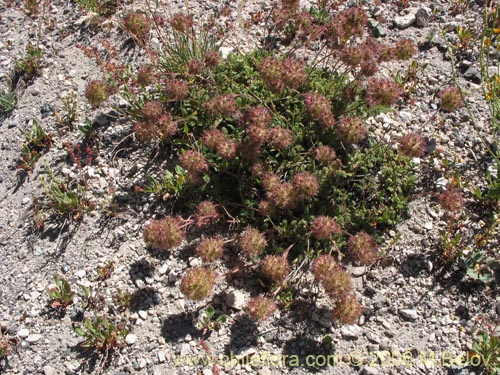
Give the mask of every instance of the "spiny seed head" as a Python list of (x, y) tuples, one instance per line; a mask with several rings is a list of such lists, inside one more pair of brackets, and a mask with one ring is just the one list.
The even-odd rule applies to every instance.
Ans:
[(204, 172), (208, 170), (208, 164), (203, 154), (197, 151), (193, 150), (187, 150), (179, 157), (179, 161), (181, 166), (188, 171), (194, 174), (199, 174)]
[(461, 210), (464, 206), (464, 201), (463, 196), (460, 190), (456, 187), (451, 184), (448, 184), (446, 191), (442, 192), (439, 196), (439, 201), (442, 208), (447, 211), (452, 212), (456, 212)]
[(147, 143), (151, 142), (155, 139), (154, 126), (150, 122), (142, 121), (138, 121), (134, 126), (133, 131), (138, 141), (143, 143)]
[[(261, 178), (264, 189), (268, 191), (272, 190), (280, 186), (281, 185), (281, 181), (279, 176), (271, 172), (263, 171), (257, 175)], [(256, 173), (258, 173), (257, 170)]]
[(188, 73), (194, 75), (198, 75), (202, 73), (203, 71), (203, 62), (202, 62), (198, 59), (192, 59), (186, 62), (186, 69)]
[(217, 274), (213, 271), (206, 268), (196, 267), (187, 270), (183, 276), (180, 283), (180, 290), (186, 297), (192, 300), (200, 301), (212, 294), (217, 278)]
[(367, 233), (362, 231), (350, 237), (348, 244), (348, 250), (352, 257), (363, 265), (367, 265), (371, 264), (378, 259), (377, 250), (378, 246), (372, 236)]
[(221, 258), (224, 250), (224, 242), (222, 236), (218, 235), (214, 237), (210, 237), (202, 239), (196, 248), (196, 252), (199, 257), (205, 262), (213, 262)]
[(281, 67), (281, 63), (276, 57), (270, 56), (264, 58), (259, 65), (258, 69), (267, 87), (274, 93), (278, 93), (282, 92), (285, 86), (282, 78)]
[(215, 151), (220, 143), (225, 142), (226, 140), (226, 136), (221, 130), (214, 128), (206, 130), (205, 130), (202, 135), (202, 141), (205, 146), (211, 151)]
[(262, 145), (268, 140), (270, 131), (269, 128), (257, 125), (250, 125), (246, 130), (246, 135), (249, 141), (256, 145), (262, 146)]
[(396, 58), (396, 53), (397, 53), (396, 49), (392, 46), (383, 45), (385, 46), (381, 46), (378, 52), (377, 61), (380, 62), (385, 62), (393, 60)]
[(144, 143), (151, 142), (158, 139), (165, 141), (171, 139), (177, 130), (177, 123), (173, 119), (170, 114), (163, 114), (159, 119), (153, 122), (147, 121), (138, 121), (135, 125), (133, 130), (138, 141)]
[(419, 134), (415, 132), (412, 132), (407, 134), (401, 138), (400, 145), (399, 149), (401, 153), (410, 157), (422, 157), (425, 152), (425, 145), (426, 143), (424, 138)]
[(319, 182), (317, 177), (312, 174), (308, 172), (298, 172), (293, 178), (291, 182), (294, 188), (299, 199), (308, 199), (313, 197), (317, 195), (319, 191)]
[(275, 206), (270, 202), (267, 200), (263, 200), (259, 202), (258, 207), (258, 211), (261, 215), (266, 216), (273, 217), (275, 216), (277, 211)]
[(395, 82), (391, 80), (385, 79), (379, 79), (373, 78), (369, 80), (368, 85), (365, 92), (365, 99), (370, 106), (382, 105), (383, 106), (389, 106), (395, 103), (400, 96), (402, 91), (399, 85)]
[(314, 158), (320, 165), (325, 166), (330, 165), (336, 158), (336, 154), (334, 150), (330, 147), (325, 145), (326, 146), (321, 146), (317, 147), (314, 151)]
[(210, 69), (216, 68), (216, 67), (220, 65), (221, 58), (219, 53), (215, 51), (210, 51), (205, 54), (204, 64)]
[(248, 115), (248, 121), (250, 125), (254, 125), (261, 128), (267, 128), (272, 120), (272, 114), (267, 108), (262, 106), (257, 106), (259, 107), (254, 107), (249, 110)]
[(350, 37), (355, 36), (359, 37), (363, 35), (368, 20), (365, 12), (362, 8), (358, 7), (352, 7), (338, 13), (339, 21), (345, 33)]
[(143, 235), (145, 242), (152, 247), (161, 250), (166, 250), (180, 245), (185, 237), (185, 233), (181, 226), (183, 222), (182, 218), (178, 217), (168, 217), (158, 220), (153, 220), (145, 227)]
[(307, 74), (305, 68), (305, 64), (301, 61), (296, 60), (291, 58), (285, 58), (281, 63), (281, 69), (283, 82), (286, 87), (292, 89), (298, 89), (303, 86), (307, 79)]
[(269, 143), (275, 148), (279, 150), (283, 150), (287, 148), (292, 144), (293, 140), (293, 134), (291, 130), (280, 127), (272, 128), (269, 134)]
[(332, 113), (329, 100), (320, 93), (305, 93), (304, 98), (305, 108), (307, 113), (313, 121), (315, 121), (323, 127), (328, 128), (332, 127), (335, 123), (333, 113)]
[(164, 114), (157, 120), (156, 125), (157, 134), (158, 138), (164, 141), (171, 139), (176, 132), (178, 128), (177, 123), (173, 118), (171, 114)]
[(173, 30), (178, 31), (176, 32), (186, 33), (193, 29), (193, 21), (190, 16), (182, 13), (176, 13), (170, 18), (169, 22)]
[(261, 273), (263, 277), (273, 283), (280, 283), (285, 280), (286, 276), (290, 273), (290, 268), (286, 259), (281, 256), (273, 255), (269, 255), (264, 258), (261, 262), (260, 267)]
[(237, 142), (233, 140), (226, 139), (218, 145), (216, 149), (217, 153), (223, 158), (227, 160), (232, 160), (236, 156), (238, 149), (238, 144)]
[(351, 117), (345, 117), (341, 118), (337, 128), (337, 134), (340, 140), (345, 143), (350, 144), (359, 144), (365, 139), (367, 131), (363, 121), (360, 117), (353, 116)]
[(345, 64), (351, 67), (358, 67), (365, 58), (365, 51), (359, 46), (348, 45), (343, 48), (340, 52), (340, 60)]
[(328, 216), (322, 216), (318, 216), (314, 218), (311, 228), (311, 232), (314, 237), (319, 240), (326, 240), (330, 239), (333, 235), (337, 235), (342, 234), (342, 229), (338, 223), (332, 218)]
[(407, 60), (414, 56), (416, 54), (417, 50), (416, 46), (415, 45), (411, 40), (407, 39), (399, 39), (394, 47), (394, 57), (399, 60)]
[(371, 58), (367, 58), (361, 63), (360, 68), (360, 74), (365, 77), (370, 77), (376, 74), (378, 70), (378, 64), (374, 57), (373, 59), (371, 56)]
[(185, 100), (188, 94), (189, 88), (188, 84), (185, 80), (179, 79), (172, 79), (167, 81), (165, 85), (165, 90), (167, 95), (170, 100), (177, 101), (181, 101)]
[(361, 316), (362, 310), (360, 305), (356, 297), (351, 294), (349, 294), (335, 301), (333, 310), (332, 311), (332, 317), (336, 320), (341, 324), (355, 324)]
[(143, 87), (147, 86), (154, 82), (155, 78), (154, 70), (154, 66), (150, 64), (146, 64), (141, 67), (138, 71), (136, 80), (139, 85)]
[(339, 266), (335, 267), (331, 273), (321, 281), (321, 283), (327, 295), (331, 298), (336, 299), (344, 296), (351, 292), (352, 288), (351, 278), (347, 272)]
[(237, 109), (237, 104), (234, 95), (226, 94), (225, 95), (221, 95), (212, 99), (208, 101), (204, 104), (204, 108), (209, 114), (213, 115), (230, 116), (236, 113)]
[(105, 101), (109, 98), (111, 90), (109, 86), (106, 82), (99, 80), (92, 80), (87, 86), (85, 92), (85, 97), (93, 107), (98, 107)]
[(240, 235), (238, 244), (241, 251), (246, 257), (251, 258), (258, 256), (262, 254), (267, 245), (267, 241), (265, 237), (261, 232), (256, 229), (252, 227), (247, 227)]
[(461, 107), (463, 103), (461, 94), (459, 89), (455, 87), (447, 87), (442, 89), (439, 95), (440, 101), (440, 108), (444, 111), (448, 112), (452, 112), (456, 110)]
[(311, 271), (314, 276), (316, 281), (321, 283), (329, 278), (334, 271), (337, 271), (339, 266), (332, 256), (330, 255), (323, 254), (314, 259), (311, 266)]
[(266, 192), (268, 200), (272, 203), (275, 207), (283, 209), (291, 209), (295, 207), (298, 201), (298, 196), (297, 191), (294, 186), (290, 183), (280, 183), (273, 186), (268, 190)]
[(213, 203), (209, 201), (203, 201), (198, 204), (195, 213), (195, 222), (198, 227), (202, 227), (206, 225), (210, 224), (214, 222), (219, 219), (219, 214), (217, 210), (217, 206)]
[(249, 317), (255, 321), (261, 321), (266, 319), (273, 315), (273, 313), (277, 310), (277, 306), (273, 300), (260, 296), (258, 296), (251, 299), (248, 303), (245, 310)]
[(136, 11), (131, 11), (125, 15), (122, 20), (122, 24), (124, 29), (138, 39), (144, 41), (150, 29), (150, 22), (144, 14), (140, 12)]
[(158, 119), (163, 115), (163, 107), (160, 101), (149, 101), (144, 104), (144, 105), (141, 110), (141, 114), (143, 119), (150, 122), (156, 121)]

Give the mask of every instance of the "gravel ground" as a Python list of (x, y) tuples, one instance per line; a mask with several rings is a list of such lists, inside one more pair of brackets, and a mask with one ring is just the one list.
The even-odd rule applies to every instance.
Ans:
[[(446, 228), (446, 218), (435, 198), (443, 184), (445, 163), (452, 161), (471, 186), (483, 186), (489, 161), (477, 131), (488, 138), (488, 114), (479, 83), (477, 46), (457, 58), (459, 82), (468, 94), (467, 100), (479, 125), (475, 129), (465, 108), (449, 115), (438, 111), (438, 91), (453, 82), (451, 65), (442, 31), (447, 29), (449, 42), (457, 39), (456, 25), (480, 26), (482, 7), (472, 1), (465, 14), (451, 15), (449, 1), (413, 2), (403, 11), (390, 2), (362, 6), (382, 23), (373, 23), (373, 32), (380, 40), (393, 41), (400, 37), (412, 38), (420, 47), (415, 59), (420, 66), (425, 65), (411, 99), (398, 110), (367, 119), (371, 134), (381, 140), (395, 142), (408, 131), (419, 131), (435, 144), (436, 152), (417, 161), (423, 177), (404, 221), (387, 233), (386, 252), (394, 259), (391, 265), (376, 268), (350, 267), (356, 292), (365, 311), (357, 325), (339, 327), (331, 321), (326, 301), (317, 300), (315, 288), (310, 289), (299, 311), (279, 312), (273, 320), (257, 325), (248, 320), (241, 310), (257, 280), (245, 280), (245, 289), (240, 285), (219, 285), (212, 303), (219, 313), (227, 314), (227, 322), (206, 338), (195, 325), (200, 304), (186, 300), (177, 287), (182, 272), (200, 260), (186, 257), (179, 251), (166, 255), (149, 251), (142, 240), (142, 225), (161, 208), (153, 199), (129, 194), (134, 181), (143, 178), (147, 161), (155, 157), (155, 148), (131, 148), (126, 138), (132, 124), (119, 118), (111, 105), (96, 110), (89, 107), (83, 95), (87, 82), (103, 76), (94, 60), (86, 56), (77, 45), (98, 46), (101, 38), (111, 42), (128, 64), (138, 66), (148, 58), (140, 48), (125, 49), (127, 38), (117, 25), (121, 10), (101, 28), (91, 27), (89, 18), (72, 3), (54, 0), (46, 10), (45, 20), (56, 20), (52, 26), (25, 16), (17, 2), (10, 6), (0, 3), (0, 85), (7, 87), (7, 78), (28, 41), (39, 40), (43, 50), (43, 73), (19, 92), (17, 108), (0, 122), (0, 324), (6, 335), (18, 341), (0, 374), (80, 374), (98, 372), (100, 361), (74, 349), (80, 340), (71, 327), (81, 319), (81, 311), (71, 306), (62, 317), (50, 310), (46, 288), (53, 284), (53, 275), (62, 275), (73, 284), (98, 289), (107, 303), (119, 289), (131, 291), (135, 304), (123, 317), (133, 327), (126, 339), (127, 345), (114, 355), (104, 374), (250, 374), (473, 374), (479, 372), (463, 364), (460, 357), (469, 349), (483, 318), (498, 320), (500, 304), (495, 288), (467, 287), (455, 269), (442, 269), (435, 257), (440, 229)], [(32, 201), (43, 193), (43, 180), (47, 166), (67, 177), (78, 173), (67, 164), (65, 143), (81, 139), (80, 131), (61, 131), (56, 125), (55, 112), (62, 110), (58, 95), (76, 91), (80, 109), (79, 124), (87, 117), (95, 120), (101, 138), (95, 165), (87, 168), (92, 198), (99, 208), (108, 207), (113, 195), (121, 201), (117, 211), (93, 210), (78, 224), (48, 224), (41, 233), (32, 230)], [(216, 14), (217, 25), (233, 25), (222, 46), (224, 50), (247, 51), (261, 42), (265, 31), (261, 24), (245, 28), (253, 12), (268, 12), (271, 6), (267, 1), (207, 2), (189, 1), (192, 13), (206, 19)], [(40, 158), (33, 172), (24, 178), (15, 167), (23, 140), (20, 130), (29, 130), (35, 117), (53, 137), (53, 147)], [(115, 268), (109, 279), (98, 283), (95, 270), (113, 261)], [(216, 368), (202, 363), (186, 363), (181, 359), (209, 360), (209, 353), (225, 356)], [(183, 1), (163, 3), (167, 14), (184, 9)], [(406, 68), (408, 63), (387, 65), (382, 73), (387, 75)], [(480, 215), (470, 211), (469, 230), (482, 225)], [(125, 7), (139, 9), (146, 6), (137, 0)], [(331, 348), (321, 342), (328, 334), (332, 336)], [(231, 356), (239, 358), (239, 364), (228, 363)], [(336, 362), (328, 367), (324, 361)]]

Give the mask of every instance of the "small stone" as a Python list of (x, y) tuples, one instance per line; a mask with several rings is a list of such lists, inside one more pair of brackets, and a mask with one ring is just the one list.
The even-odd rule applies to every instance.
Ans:
[(425, 224), (423, 225), (426, 230), (430, 230), (434, 227), (433, 226), (432, 222), (425, 222), (427, 223), (423, 223)]
[(456, 21), (450, 21), (452, 22), (448, 22), (444, 25), (444, 29), (447, 31), (455, 31), (459, 25), (460, 24)]
[(231, 290), (226, 296), (226, 305), (231, 308), (238, 310), (242, 310), (245, 306), (246, 304), (246, 300), (245, 295), (241, 292), (237, 290)]
[(233, 52), (233, 48), (229, 47), (221, 47), (219, 50), (221, 53), (223, 59), (226, 59), (228, 57), (229, 53)]
[(340, 331), (341, 335), (346, 339), (356, 339), (360, 336), (361, 332), (361, 328), (359, 326), (355, 325), (346, 325), (348, 326), (343, 326)]
[(429, 22), (428, 21), (430, 16), (432, 12), (430, 8), (424, 7), (420, 7), (417, 11), (415, 16), (416, 18), (415, 22), (418, 27), (427, 27)]
[(15, 117), (11, 118), (9, 122), (7, 123), (7, 127), (9, 128), (13, 128), (18, 126), (19, 124), (19, 119), (16, 115)]
[(44, 118), (48, 116), (49, 114), (54, 113), (54, 109), (53, 108), (50, 104), (46, 103), (44, 104), (43, 104), (40, 110), (40, 111), (42, 118)]
[(104, 126), (109, 124), (110, 123), (110, 119), (109, 118), (106, 114), (102, 113), (99, 113), (94, 119), (94, 124), (98, 125), (99, 126)]
[(363, 367), (360, 373), (362, 375), (379, 375), (380, 373), (378, 369), (374, 367), (364, 366), (366, 367)]
[(416, 21), (416, 14), (413, 12), (411, 12), (403, 16), (401, 16), (395, 17), (394, 21), (394, 25), (399, 28), (402, 29), (408, 28), (410, 26)]
[(145, 368), (147, 366), (147, 362), (144, 358), (140, 358), (138, 362), (138, 368), (141, 369)]
[(481, 73), (479, 69), (475, 66), (470, 66), (465, 72), (463, 75), (465, 79), (479, 84), (481, 81)]
[(187, 343), (183, 343), (181, 346), (180, 355), (183, 356), (187, 356), (191, 354), (191, 348), (189, 344)]
[(31, 198), (30, 197), (27, 197), (23, 198), (21, 202), (22, 202), (23, 206), (24, 205), (30, 202), (31, 200)]
[(137, 340), (137, 336), (134, 334), (128, 334), (125, 338), (125, 342), (129, 345), (133, 345), (135, 344)]
[(159, 351), (158, 354), (158, 359), (159, 363), (162, 363), (166, 361), (166, 359), (164, 351)]
[(30, 334), (26, 339), (27, 342), (31, 343), (35, 343), (39, 341), (42, 337), (42, 335), (38, 334)]
[(435, 184), (437, 192), (442, 192), (446, 191), (446, 188), (448, 184), (448, 180), (446, 179), (447, 178), (441, 177), (437, 179)]
[(79, 270), (75, 272), (75, 276), (78, 278), (82, 278), (85, 277), (86, 273), (86, 271), (84, 270)]
[(51, 366), (48, 365), (43, 367), (43, 371), (44, 375), (52, 375), (56, 372), (55, 371)]
[(168, 275), (168, 279), (169, 283), (173, 284), (174, 283), (177, 281), (178, 277), (177, 273), (174, 271), (170, 271)]
[(24, 339), (28, 337), (29, 335), (30, 334), (28, 329), (21, 329), (17, 332), (17, 336), (22, 339)]
[(143, 320), (146, 320), (148, 315), (146, 311), (142, 310), (139, 310), (138, 313), (139, 317)]
[(402, 309), (398, 311), (401, 317), (407, 320), (414, 321), (418, 319), (418, 315), (416, 310), (414, 309)]
[(159, 269), (158, 271), (160, 275), (164, 275), (168, 270), (169, 268), (168, 264), (163, 264)]
[(189, 265), (192, 267), (197, 267), (201, 266), (202, 263), (200, 259), (194, 257), (189, 260)]
[(263, 368), (257, 371), (257, 375), (272, 375), (272, 373), (268, 367), (263, 367)]
[(204, 375), (213, 375), (213, 373), (211, 369), (207, 368), (203, 370), (202, 373)]

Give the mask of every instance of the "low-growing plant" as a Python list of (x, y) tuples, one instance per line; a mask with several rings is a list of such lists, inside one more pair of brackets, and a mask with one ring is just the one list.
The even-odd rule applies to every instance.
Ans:
[(105, 359), (105, 363), (110, 353), (125, 346), (124, 340), (129, 331), (127, 327), (122, 323), (116, 323), (110, 320), (106, 317), (97, 317), (93, 320), (87, 319), (84, 320), (83, 325), (74, 327), (74, 332), (79, 336), (84, 337), (83, 341), (79, 343), (80, 347), (98, 352), (103, 354)]
[(74, 91), (64, 96), (58, 96), (58, 97), (62, 104), (63, 108), (62, 112), (56, 112), (55, 116), (57, 124), (61, 127), (67, 127), (73, 129), (74, 125), (78, 118), (79, 113), (78, 108), (78, 104), (77, 95)]
[[(130, 101), (129, 115), (135, 121), (134, 132), (139, 142), (164, 142), (174, 153), (176, 163), (182, 168), (182, 179), (170, 174), (167, 179), (168, 195), (172, 202), (172, 216), (150, 222), (144, 229), (145, 244), (165, 251), (180, 245), (190, 228), (215, 224), (228, 227), (228, 243), (234, 242), (235, 255), (242, 258), (240, 268), (260, 276), (263, 285), (281, 306), (291, 306), (297, 293), (292, 277), (298, 264), (306, 264), (325, 253), (344, 261), (350, 259), (369, 266), (378, 259), (378, 235), (401, 219), (416, 179), (412, 156), (423, 156), (423, 138), (406, 139), (400, 153), (390, 145), (377, 142), (371, 137), (364, 120), (366, 114), (374, 114), (400, 101), (404, 89), (392, 80), (375, 77), (378, 64), (393, 60), (408, 60), (417, 49), (408, 39), (392, 45), (383, 45), (364, 35), (367, 18), (362, 8), (354, 7), (344, 10), (328, 9), (328, 18), (315, 19), (315, 14), (283, 2), (271, 16), (270, 34), (289, 39), (288, 53), (281, 54), (259, 49), (245, 55), (229, 54), (226, 59), (220, 59), (212, 37), (196, 30), (195, 21), (188, 15), (176, 14), (168, 20), (174, 35), (173, 39), (165, 39), (159, 48), (158, 58), (147, 73), (164, 84), (140, 86), (137, 92), (127, 89), (123, 95)], [(352, 295), (350, 276), (342, 264), (336, 264), (329, 276), (317, 280), (331, 299), (339, 322), (353, 321), (361, 309)], [(181, 291), (190, 299), (203, 300), (213, 292), (218, 277), (209, 265), (187, 269), (180, 283)], [(206, 263), (221, 258), (220, 239), (207, 235), (196, 250)], [(312, 66), (293, 55), (299, 48), (306, 48), (314, 36), (326, 57), (313, 59)], [(168, 123), (176, 123), (176, 130), (169, 132), (168, 137), (150, 137), (161, 116), (170, 116)], [(269, 301), (257, 300), (251, 316), (263, 319), (273, 307)], [(164, 192), (156, 182), (154, 190)]]
[(52, 144), (52, 139), (51, 135), (47, 134), (37, 119), (32, 119), (33, 129), (29, 132), (20, 130), (25, 140), (23, 143), (21, 154), (15, 167), (29, 173), (33, 169), (36, 163), (39, 159), (42, 153), (48, 150)]
[(95, 13), (100, 16), (108, 18), (115, 14), (118, 8), (120, 1), (118, 0), (75, 0), (76, 3), (81, 7), (87, 10)]
[(17, 97), (15, 93), (13, 92), (7, 92), (2, 90), (1, 92), (0, 90), (0, 115), (6, 115), (13, 111), (15, 109), (17, 102)]
[(132, 299), (132, 295), (128, 290), (124, 291), (120, 289), (118, 289), (116, 293), (113, 297), (113, 300), (120, 310), (124, 311), (124, 310), (128, 309), (131, 305)]
[(180, 165), (176, 165), (174, 172), (166, 170), (162, 179), (158, 181), (154, 176), (149, 176), (149, 181), (145, 184), (144, 188), (141, 188), (144, 192), (157, 195), (161, 197), (165, 200), (177, 196), (181, 193), (186, 181), (186, 172)]
[(221, 325), (225, 323), (227, 319), (224, 314), (216, 314), (216, 310), (210, 305), (200, 313), (200, 317), (197, 322), (197, 327), (203, 331), (203, 335), (210, 331), (218, 330), (221, 326)]
[(16, 338), (11, 337), (7, 336), (6, 332), (3, 331), (3, 329), (0, 329), (0, 363), (4, 361), (7, 361), (8, 357), (12, 352), (18, 343), (18, 339)]
[(54, 277), (54, 281), (55, 287), (47, 289), (47, 293), (51, 299), (50, 306), (54, 309), (65, 308), (69, 305), (73, 303), (73, 299), (76, 293), (72, 290), (71, 285), (67, 280), (63, 279), (56, 275)]
[(477, 335), (477, 341), (473, 343), (472, 348), (472, 352), (469, 356), (478, 355), (481, 360), (479, 365), (484, 368), (488, 373), (492, 375), (500, 373), (500, 336), (494, 332), (480, 331)]
[(86, 196), (86, 187), (81, 183), (77, 181), (68, 181), (57, 178), (52, 170), (48, 167), (47, 172), (49, 180), (41, 179), (44, 186), (45, 195), (38, 203), (39, 208), (47, 212), (51, 215), (62, 217), (71, 221), (77, 221), (83, 218), (84, 213), (93, 209), (94, 205)]
[(113, 261), (109, 261), (106, 265), (103, 266), (98, 268), (97, 270), (98, 282), (102, 282), (110, 278), (115, 268), (114, 263)]
[(160, 66), (165, 72), (174, 73), (184, 73), (199, 74), (202, 70), (213, 68), (219, 64), (220, 58), (218, 51), (217, 40), (213, 34), (207, 30), (196, 31), (194, 24), (190, 16), (179, 13), (173, 15), (168, 22), (170, 26), (170, 34), (163, 36), (163, 41), (159, 51), (158, 62)]
[(16, 62), (15, 66), (14, 71), (10, 80), (11, 87), (11, 91), (14, 91), (21, 80), (26, 84), (32, 83), (33, 79), (41, 74), (41, 70), (43, 66), (42, 61), (42, 49), (28, 42), (26, 49), (25, 56)]

